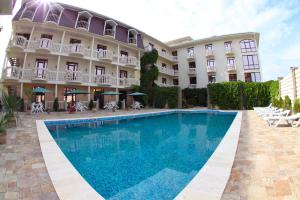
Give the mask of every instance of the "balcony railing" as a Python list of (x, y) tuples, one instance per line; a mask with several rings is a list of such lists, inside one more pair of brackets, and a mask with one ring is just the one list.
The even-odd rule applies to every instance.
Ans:
[(76, 56), (85, 56), (90, 57), (91, 53), (91, 50), (86, 48), (85, 47), (83, 44), (77, 43), (73, 43), (75, 44), (71, 44), (63, 45), (62, 49), (62, 53), (65, 53)]
[(47, 79), (47, 69), (32, 69), (32, 80), (41, 80), (46, 81)]
[(25, 10), (25, 12), (23, 13), (21, 18), (23, 19), (27, 19), (32, 20), (35, 12), (32, 10)]
[(191, 75), (195, 75), (196, 73), (196, 68), (189, 68), (188, 72), (190, 76)]
[(114, 37), (114, 30), (112, 29), (105, 29), (104, 34), (105, 35)]
[(54, 13), (49, 12), (49, 13), (46, 19), (46, 22), (49, 22), (53, 23), (58, 24), (59, 17), (60, 16)]
[(13, 66), (10, 66), (6, 67), (3, 71), (3, 79), (10, 80), (19, 80), (20, 78), (22, 69), (19, 67)]
[(151, 46), (149, 45), (144, 48), (145, 52), (151, 52), (154, 48)]
[(235, 71), (236, 69), (236, 68), (235, 64), (227, 64), (227, 70), (230, 71)]
[(135, 44), (136, 46), (137, 42), (136, 38), (129, 38), (129, 40), (128, 40), (130, 44)]
[(78, 22), (77, 20), (76, 28), (81, 29), (89, 30), (88, 29), (88, 25), (89, 25), (88, 21), (83, 20), (79, 20)]
[(209, 73), (216, 72), (216, 70), (215, 66), (207, 66), (207, 72)]
[(206, 57), (210, 57), (214, 56), (214, 51), (211, 49), (206, 49)]
[(188, 52), (187, 55), (187, 59), (190, 60), (195, 58), (195, 53), (193, 52)]
[(81, 73), (78, 71), (66, 70), (65, 73), (64, 80), (67, 82), (81, 82)]
[(131, 87), (133, 85), (139, 85), (140, 83), (138, 79), (130, 78), (120, 78), (119, 81), (119, 86), (127, 87)]
[(225, 49), (225, 53), (226, 55), (230, 55), (234, 54), (233, 48), (231, 47), (226, 47)]
[(27, 68), (25, 69), (24, 69), (22, 78), (23, 80), (32, 81), (56, 81), (56, 71), (52, 71), (47, 69)]
[(176, 70), (165, 67), (157, 66), (158, 69), (160, 73), (163, 73), (171, 76), (175, 76), (175, 74), (177, 71), (176, 72), (174, 71)]
[(93, 58), (99, 59), (102, 60), (100, 59), (108, 60), (112, 60), (113, 56), (113, 52), (109, 50), (97, 50), (93, 52)]
[(138, 64), (137, 58), (133, 56), (120, 56), (119, 59), (119, 63), (125, 65), (132, 66), (136, 67)]
[(26, 48), (26, 47), (28, 43), (27, 39), (23, 36), (17, 35), (16, 36), (15, 35), (11, 41), (10, 40), (9, 46), (11, 47), (15, 47), (22, 48), (22, 49)]
[(32, 50), (44, 50), (52, 52), (60, 52), (60, 43), (55, 43), (51, 40), (47, 38), (43, 38), (41, 39), (29, 42), (27, 49)]
[(94, 75), (93, 77), (93, 81), (92, 79), (93, 83), (94, 83), (98, 85), (116, 85), (116, 77), (113, 77), (109, 75)]
[(190, 84), (189, 83), (188, 88), (196, 88), (197, 86), (197, 84)]
[(156, 80), (157, 81), (154, 81), (156, 85), (160, 86), (161, 87), (177, 87), (178, 85), (171, 84), (165, 83), (160, 82)]

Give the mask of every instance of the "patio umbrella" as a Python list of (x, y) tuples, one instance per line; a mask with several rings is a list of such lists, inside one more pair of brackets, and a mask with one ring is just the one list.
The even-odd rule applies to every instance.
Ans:
[(106, 91), (100, 94), (103, 95), (118, 95), (123, 94), (118, 92), (112, 91)]
[(40, 87), (37, 87), (33, 89), (32, 92), (33, 93), (48, 93), (53, 91)]
[(147, 95), (147, 94), (139, 92), (135, 92), (128, 95), (131, 96), (143, 96)]
[(76, 94), (74, 95), (79, 94), (89, 94), (91, 93), (85, 90), (78, 89), (74, 89), (74, 90), (69, 91), (64, 94), (69, 95), (71, 95)]

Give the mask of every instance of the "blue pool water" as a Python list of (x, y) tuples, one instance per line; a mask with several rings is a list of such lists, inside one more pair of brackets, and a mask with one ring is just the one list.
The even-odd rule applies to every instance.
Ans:
[(55, 123), (46, 123), (51, 134), (63, 152), (69, 160), (78, 171), (97, 192), (107, 199), (173, 199), (191, 180), (207, 161), (212, 154), (230, 126), (237, 113), (195, 113), (175, 112), (154, 116), (145, 116), (132, 119), (108, 120), (99, 120), (91, 122), (71, 123), (55, 125)]

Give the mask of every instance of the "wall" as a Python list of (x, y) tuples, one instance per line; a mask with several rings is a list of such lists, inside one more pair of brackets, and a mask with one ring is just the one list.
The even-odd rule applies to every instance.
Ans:
[(292, 67), (291, 66), (291, 71), (289, 75), (285, 77), (280, 80), (280, 94), (283, 99), (285, 96), (289, 96), (293, 103), (296, 98), (300, 98), (300, 69), (299, 69)]

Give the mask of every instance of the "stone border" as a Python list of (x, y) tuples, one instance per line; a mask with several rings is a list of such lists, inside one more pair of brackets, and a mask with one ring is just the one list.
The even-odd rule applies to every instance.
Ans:
[[(208, 161), (191, 181), (178, 195), (175, 199), (183, 199), (220, 200), (230, 175), (231, 170), (233, 163), (238, 142), (242, 117), (242, 112), (238, 112), (230, 127), (222, 140)], [(57, 194), (61, 200), (79, 200), (83, 199), (96, 200), (103, 200), (104, 198), (90, 186), (88, 182), (83, 178), (66, 157), (54, 140), (44, 122), (72, 120), (85, 120), (88, 118), (77, 118), (75, 119), (65, 119), (37, 120), (36, 123), (41, 149), (49, 175), (51, 179)], [(92, 117), (87, 119), (103, 119), (108, 118), (117, 119), (121, 117), (132, 116), (141, 116), (148, 114), (171, 113), (181, 111), (186, 111), (195, 112), (193, 110), (181, 110), (140, 113), (136, 114), (108, 116), (98, 117)], [(199, 112), (213, 112), (211, 111), (199, 110)], [(221, 113), (224, 111), (212, 111)]]

